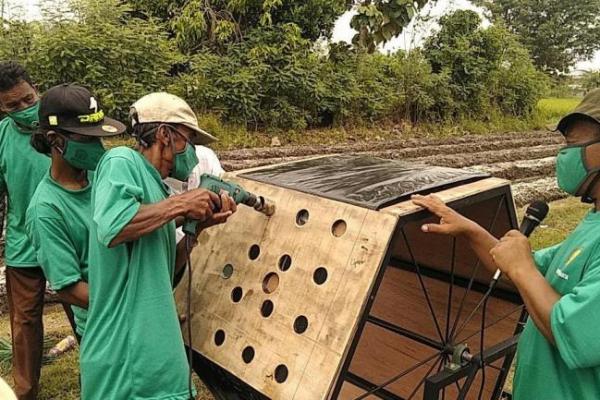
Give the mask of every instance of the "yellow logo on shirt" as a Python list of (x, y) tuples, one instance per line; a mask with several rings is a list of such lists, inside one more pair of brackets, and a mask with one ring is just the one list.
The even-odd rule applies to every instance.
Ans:
[(582, 252), (582, 248), (578, 248), (573, 251), (568, 259), (565, 264), (564, 268), (567, 268)]

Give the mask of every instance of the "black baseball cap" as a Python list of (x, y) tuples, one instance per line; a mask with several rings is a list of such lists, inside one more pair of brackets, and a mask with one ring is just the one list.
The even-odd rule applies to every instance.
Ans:
[(105, 116), (99, 102), (87, 88), (74, 84), (63, 84), (50, 88), (40, 99), (39, 122), (41, 130), (50, 130), (54, 129), (89, 136), (101, 137), (122, 134), (126, 129), (125, 125), (118, 121)]

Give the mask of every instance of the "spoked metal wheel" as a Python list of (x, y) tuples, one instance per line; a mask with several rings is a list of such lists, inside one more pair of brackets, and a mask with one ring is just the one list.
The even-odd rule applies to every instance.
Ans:
[[(423, 233), (420, 228), (423, 223), (438, 221), (432, 214), (423, 212), (406, 221), (402, 221), (396, 232), (389, 255), (389, 262), (384, 267), (371, 297), (364, 320), (358, 331), (341, 377), (347, 383), (333, 395), (340, 399), (438, 400), (455, 399), (499, 399), (511, 365), (518, 337), (526, 317), (521, 300), (516, 291), (509, 283), (503, 282), (487, 297), (486, 293), (492, 274), (485, 270), (464, 240)], [(498, 237), (516, 225), (511, 194), (502, 194), (476, 203), (452, 204), (459, 212), (476, 221)]]

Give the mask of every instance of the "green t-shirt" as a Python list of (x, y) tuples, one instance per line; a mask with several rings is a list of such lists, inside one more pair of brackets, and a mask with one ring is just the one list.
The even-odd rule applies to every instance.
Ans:
[[(69, 190), (56, 183), (48, 172), (39, 184), (27, 210), (26, 223), (27, 231), (36, 251), (38, 262), (51, 286), (55, 290), (60, 290), (81, 280), (87, 282), (88, 278), (88, 250), (89, 228), (91, 217), (91, 184), (80, 190)], [(83, 335), (88, 311), (76, 306), (72, 306), (75, 318), (78, 334)], [(93, 179), (91, 172), (88, 179)]]
[(141, 399), (164, 400), (188, 400), (188, 367), (172, 289), (176, 254), (175, 225), (173, 221), (133, 242), (123, 244), (109, 248), (109, 244), (136, 215), (141, 205), (159, 202), (167, 198), (168, 193), (157, 170), (140, 153), (125, 147), (120, 147), (107, 152), (98, 166), (92, 193), (93, 220), (90, 229), (89, 281), (90, 289), (90, 301), (86, 330), (82, 343), (80, 358), (83, 400), (137, 400)]
[(513, 394), (515, 400), (530, 400), (534, 399), (555, 400), (591, 400), (600, 398), (600, 329), (598, 325), (600, 318), (600, 213), (590, 212), (564, 242), (558, 245), (535, 253), (536, 264), (551, 285), (562, 297), (555, 305), (551, 313), (551, 327), (556, 343), (556, 347), (547, 341), (530, 318), (519, 340), (517, 355), (517, 363)]
[(25, 224), (27, 208), (38, 184), (50, 167), (50, 158), (36, 151), (30, 144), (30, 134), (22, 132), (10, 118), (6, 118), (0, 122), (0, 192), (7, 192), (8, 204), (6, 232), (5, 257), (5, 264), (12, 267), (33, 267), (38, 265), (34, 249), (26, 232)]

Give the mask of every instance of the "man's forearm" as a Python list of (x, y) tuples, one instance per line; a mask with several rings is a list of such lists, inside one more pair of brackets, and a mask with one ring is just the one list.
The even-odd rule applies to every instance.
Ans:
[(83, 281), (79, 281), (74, 284), (60, 290), (57, 293), (60, 299), (65, 302), (82, 308), (87, 309), (89, 305), (89, 291), (88, 284)]
[(560, 294), (554, 290), (545, 278), (533, 264), (526, 267), (517, 269), (516, 273), (510, 277), (520, 293), (529, 314), (538, 329), (550, 343), (555, 344), (555, 340), (551, 328), (551, 316), (552, 310), (555, 305), (560, 299)]
[(109, 247), (113, 247), (126, 242), (134, 241), (158, 229), (177, 217), (184, 216), (187, 210), (183, 201), (178, 196), (174, 196), (154, 204), (142, 205), (134, 217), (111, 242)]
[(494, 236), (476, 223), (474, 221), (470, 228), (463, 236), (468, 242), (470, 246), (486, 269), (494, 271), (498, 270), (496, 264), (490, 254), (490, 250), (499, 242)]

